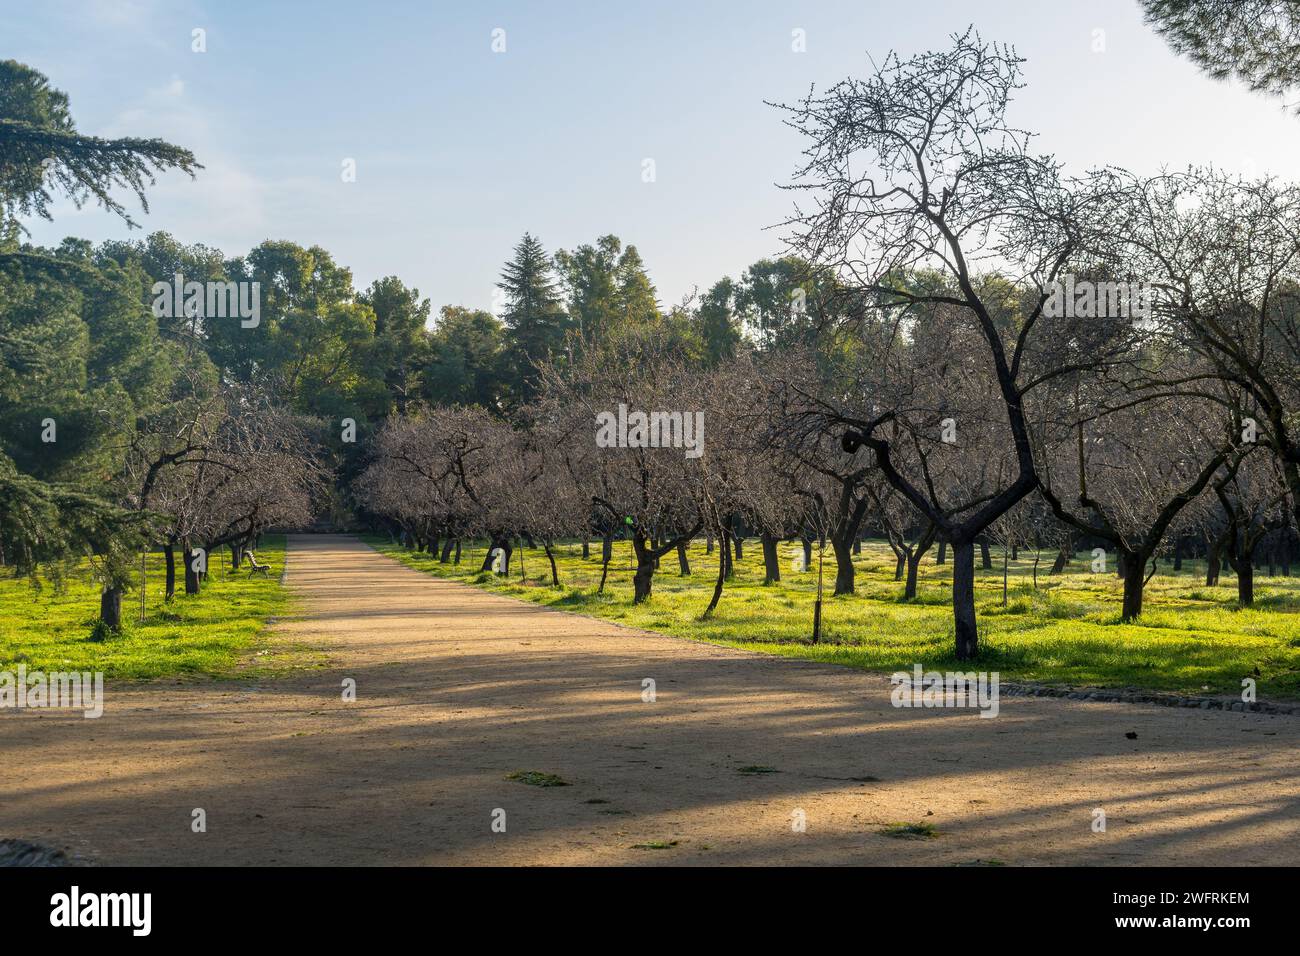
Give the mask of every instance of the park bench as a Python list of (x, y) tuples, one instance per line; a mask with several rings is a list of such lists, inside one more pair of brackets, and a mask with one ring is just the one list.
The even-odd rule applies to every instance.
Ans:
[(269, 575), (270, 567), (268, 564), (262, 564), (258, 562), (254, 553), (251, 550), (246, 552), (247, 557), (250, 565), (249, 575), (250, 579), (253, 575), (258, 574), (265, 576)]

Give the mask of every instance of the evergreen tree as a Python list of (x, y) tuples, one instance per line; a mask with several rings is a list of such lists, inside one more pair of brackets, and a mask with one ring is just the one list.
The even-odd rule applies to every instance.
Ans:
[(499, 287), (505, 294), (505, 369), (515, 404), (525, 404), (534, 397), (536, 389), (536, 363), (558, 354), (562, 350), (569, 323), (558, 293), (551, 262), (539, 240), (526, 232), (515, 249), (513, 258), (504, 266)]

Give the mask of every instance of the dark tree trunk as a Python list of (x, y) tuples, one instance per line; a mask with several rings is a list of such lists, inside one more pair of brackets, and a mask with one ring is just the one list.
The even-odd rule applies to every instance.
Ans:
[(908, 560), (907, 553), (900, 549), (896, 553), (896, 564), (894, 581), (902, 581), (907, 568)]
[(906, 560), (906, 582), (903, 596), (906, 601), (916, 598), (919, 566), (922, 555), (918, 547)]
[(714, 537), (712, 532), (709, 532), (706, 537), (706, 555), (712, 555), (714, 548)]
[(1072, 552), (1073, 544), (1072, 540), (1068, 540), (1061, 545), (1050, 571), (1048, 575), (1057, 575), (1062, 573), (1068, 565)]
[(780, 582), (780, 573), (779, 558), (777, 548), (777, 540), (774, 535), (764, 532), (761, 536), (761, 542), (764, 562), (765, 574), (764, 585)]
[(904, 600), (910, 600), (916, 598), (919, 568), (919, 564), (933, 543), (934, 537), (934, 527), (931, 523), (927, 531), (923, 533), (907, 558), (907, 578), (904, 593)]
[(962, 542), (954, 541), (952, 545), (953, 555), (953, 577), (952, 594), (955, 629), (955, 653), (958, 660), (974, 659), (978, 653), (978, 636), (974, 598), (974, 543), (969, 541)]
[(805, 536), (801, 540), (802, 547), (804, 558), (804, 567), (805, 571), (811, 571), (812, 551), (813, 538)]
[(738, 521), (732, 521), (731, 532), (734, 545), (734, 559), (737, 563), (743, 560), (743, 529)]
[(1217, 586), (1220, 577), (1221, 567), (1221, 543), (1216, 540), (1209, 543), (1207, 554), (1206, 586)]
[(729, 556), (729, 550), (726, 545), (725, 530), (719, 534), (723, 545), (719, 550), (719, 566), (711, 599), (706, 609), (703, 613), (702, 619), (709, 619), (719, 602), (730, 565)]
[(459, 537), (455, 541), (455, 548), (453, 561), (454, 565), (459, 565), (461, 558), (461, 550), (462, 546)]
[(1182, 571), (1183, 553), (1183, 538), (1180, 536), (1175, 538), (1174, 547), (1174, 552), (1173, 571), (1176, 573)]
[(686, 542), (680, 542), (676, 547), (679, 564), (680, 576), (691, 576), (691, 569), (687, 552), (687, 546)]
[(199, 574), (194, 567), (196, 556), (193, 550), (186, 543), (183, 547), (184, 575), (184, 587), (186, 595), (196, 595), (200, 593), (200, 579)]
[(229, 544), (231, 556), (231, 571), (236, 571), (240, 568), (243, 562), (243, 549), (241, 545), (235, 541)]
[(458, 544), (457, 539), (448, 536), (443, 546), (439, 561), (444, 564), (449, 562), (453, 549)]
[(1254, 569), (1253, 562), (1248, 558), (1233, 566), (1237, 577), (1238, 599), (1240, 607), (1249, 607), (1253, 605), (1254, 589)]
[(986, 538), (981, 538), (979, 542), (981, 554), (982, 570), (992, 570), (993, 567), (989, 545)]
[(938, 551), (936, 560), (936, 564), (941, 566), (947, 564), (947, 551), (948, 543), (946, 539), (940, 539), (939, 544)]
[(1018, 553), (1018, 544), (1012, 544), (1010, 551), (1010, 560), (1016, 561), (1019, 560)]
[(100, 618), (107, 627), (115, 632), (120, 631), (121, 627), (121, 608), (123, 592), (120, 587), (109, 587), (102, 590), (101, 599)]
[(1146, 555), (1125, 553), (1120, 551), (1117, 558), (1125, 568), (1121, 622), (1131, 622), (1141, 617), (1144, 592), (1146, 582), (1145, 573)]
[(513, 544), (508, 538), (500, 537), (490, 538), (487, 551), (480, 571), (492, 571), (493, 551), (499, 548), (503, 551), (501, 575), (508, 575), (513, 551)]
[(585, 561), (590, 558), (590, 542), (585, 536), (582, 541), (582, 557)]
[(608, 565), (612, 559), (612, 542), (613, 538), (612, 534), (604, 534), (602, 538), (601, 559), (603, 564)]
[(853, 544), (852, 553), (856, 556), (861, 555), (861, 548), (862, 542), (860, 538), (855, 538)]
[(633, 580), (634, 586), (634, 604), (642, 603), (651, 596), (652, 584), (656, 561), (654, 554), (644, 538), (635, 535), (631, 538), (636, 559), (636, 569)]
[(173, 543), (164, 544), (165, 572), (165, 601), (170, 602), (174, 599), (176, 581), (175, 550)]
[(552, 585), (558, 587), (560, 583), (558, 577), (558, 573), (552, 547), (550, 541), (544, 541), (543, 545), (545, 553), (548, 559), (551, 571), (552, 579)]
[(833, 535), (831, 539), (832, 548), (836, 558), (837, 568), (833, 595), (855, 594), (855, 570), (852, 559), (851, 544), (840, 535)]

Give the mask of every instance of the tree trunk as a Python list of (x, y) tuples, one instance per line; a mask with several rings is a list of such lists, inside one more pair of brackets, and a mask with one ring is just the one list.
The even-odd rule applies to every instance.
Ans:
[(680, 576), (691, 576), (691, 569), (687, 552), (687, 547), (686, 542), (680, 542), (677, 546), (677, 554), (679, 562)]
[(1253, 563), (1248, 557), (1233, 566), (1236, 572), (1238, 591), (1238, 602), (1241, 607), (1249, 607), (1253, 605), (1254, 587), (1254, 568)]
[(774, 535), (764, 532), (761, 536), (761, 541), (765, 572), (764, 585), (780, 582), (780, 570), (777, 546), (777, 540)]
[(552, 585), (558, 587), (560, 584), (555, 560), (551, 544), (548, 540), (543, 542), (544, 550), (549, 562), (552, 576)]
[(955, 653), (958, 660), (974, 659), (978, 653), (978, 636), (974, 597), (974, 547), (971, 541), (960, 542), (954, 541), (952, 545), (953, 555), (953, 579), (952, 592), (955, 632)]
[(907, 553), (901, 549), (896, 552), (896, 564), (894, 581), (902, 581), (909, 562)]
[(852, 553), (856, 556), (861, 555), (861, 548), (862, 542), (860, 538), (855, 537), (852, 549)]
[(992, 563), (990, 550), (988, 542), (986, 538), (981, 538), (979, 542), (981, 554), (982, 570), (992, 570), (993, 566)]
[(702, 619), (708, 619), (719, 603), (730, 563), (728, 559), (725, 531), (719, 534), (723, 545), (719, 550), (719, 568), (710, 602), (702, 615)]
[(495, 537), (489, 539), (489, 545), (480, 571), (492, 571), (493, 551), (499, 548), (503, 551), (501, 575), (508, 575), (510, 562), (513, 551), (513, 546), (509, 538)]
[(903, 600), (910, 600), (916, 597), (919, 566), (923, 553), (919, 547), (913, 549), (912, 554), (907, 557), (906, 578)]
[(937, 565), (945, 565), (947, 562), (947, 551), (948, 543), (946, 539), (940, 539), (936, 562)]
[(449, 562), (454, 547), (457, 543), (457, 539), (448, 536), (443, 546), (439, 561), (440, 563), (445, 564)]
[(1123, 603), (1121, 621), (1125, 623), (1137, 620), (1141, 615), (1146, 581), (1145, 577), (1146, 555), (1129, 554), (1118, 552), (1119, 557), (1125, 568), (1123, 595)]
[(853, 563), (850, 542), (839, 535), (832, 535), (831, 542), (836, 559), (837, 566), (834, 591), (835, 596), (855, 593), (855, 571)]
[(198, 572), (194, 568), (195, 554), (186, 542), (182, 547), (184, 567), (184, 588), (186, 595), (196, 595), (200, 593), (200, 580)]
[(1175, 538), (1174, 545), (1174, 554), (1173, 571), (1176, 573), (1182, 571), (1183, 553), (1183, 538), (1180, 536)]
[(175, 550), (173, 543), (164, 544), (165, 572), (165, 602), (171, 602), (174, 598), (176, 581)]
[(590, 542), (585, 536), (582, 540), (582, 557), (585, 561), (590, 558)]
[(1073, 542), (1068, 540), (1061, 545), (1050, 571), (1048, 575), (1057, 575), (1062, 573), (1066, 568), (1072, 554)]
[(612, 542), (613, 538), (612, 534), (604, 534), (602, 538), (601, 559), (603, 564), (608, 565), (612, 559)]
[(459, 537), (455, 541), (455, 548), (453, 562), (454, 565), (459, 565), (461, 558), (461, 550), (462, 546)]
[(804, 557), (804, 567), (805, 571), (811, 571), (812, 555), (812, 550), (813, 538), (804, 536), (801, 541)]
[(1216, 540), (1209, 543), (1207, 554), (1206, 586), (1218, 586), (1221, 568), (1221, 544)]
[(653, 575), (655, 570), (655, 558), (653, 552), (648, 546), (646, 541), (641, 537), (633, 535), (632, 542), (637, 564), (633, 580), (634, 586), (634, 604), (642, 603), (651, 596)]
[(706, 536), (706, 555), (711, 555), (714, 550), (714, 537), (712, 532), (709, 532)]
[(123, 593), (121, 587), (107, 587), (102, 590), (101, 599), (100, 618), (107, 627), (116, 633), (121, 630), (121, 607)]
[(236, 542), (231, 542), (229, 546), (231, 555), (231, 568), (232, 572), (236, 571), (242, 566), (244, 553), (241, 545)]

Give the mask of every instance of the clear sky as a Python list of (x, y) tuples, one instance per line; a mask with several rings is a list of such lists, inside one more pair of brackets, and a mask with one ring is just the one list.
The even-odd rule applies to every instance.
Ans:
[[(1300, 119), (1245, 89), (1205, 79), (1143, 24), (1137, 0), (881, 0), (481, 3), (302, 0), (0, 0), (0, 56), (30, 64), (68, 93), (80, 131), (93, 134), (159, 136), (192, 149), (206, 167), (195, 181), (169, 173), (153, 191), (138, 237), (157, 229), (237, 255), (268, 238), (322, 245), (353, 271), (358, 287), (393, 273), (439, 305), (489, 306), (501, 265), (525, 229), (539, 235), (548, 249), (570, 248), (611, 231), (639, 248), (665, 305), (780, 250), (778, 234), (765, 230), (788, 213), (790, 197), (777, 189), (797, 164), (799, 140), (762, 101), (787, 101), (853, 73), (864, 73), (891, 48), (905, 55), (947, 45), (947, 35), (973, 23), (986, 38), (1012, 43), (1026, 59), (1026, 87), (1012, 106), (1010, 119), (1075, 170), (1110, 163), (1140, 171), (1210, 162), (1236, 170), (1300, 179)], [(98, 209), (60, 205), (54, 223), (27, 222), (35, 241), (52, 244), (69, 234), (97, 241), (128, 234), (122, 223)], [(193, 29), (206, 29), (207, 53), (191, 51)], [(356, 182), (340, 180), (345, 158), (356, 161)], [(505, 30), (505, 53), (492, 52), (495, 29)], [(791, 50), (796, 28), (806, 35), (806, 53)], [(656, 181), (642, 181), (646, 158), (654, 160)]]

